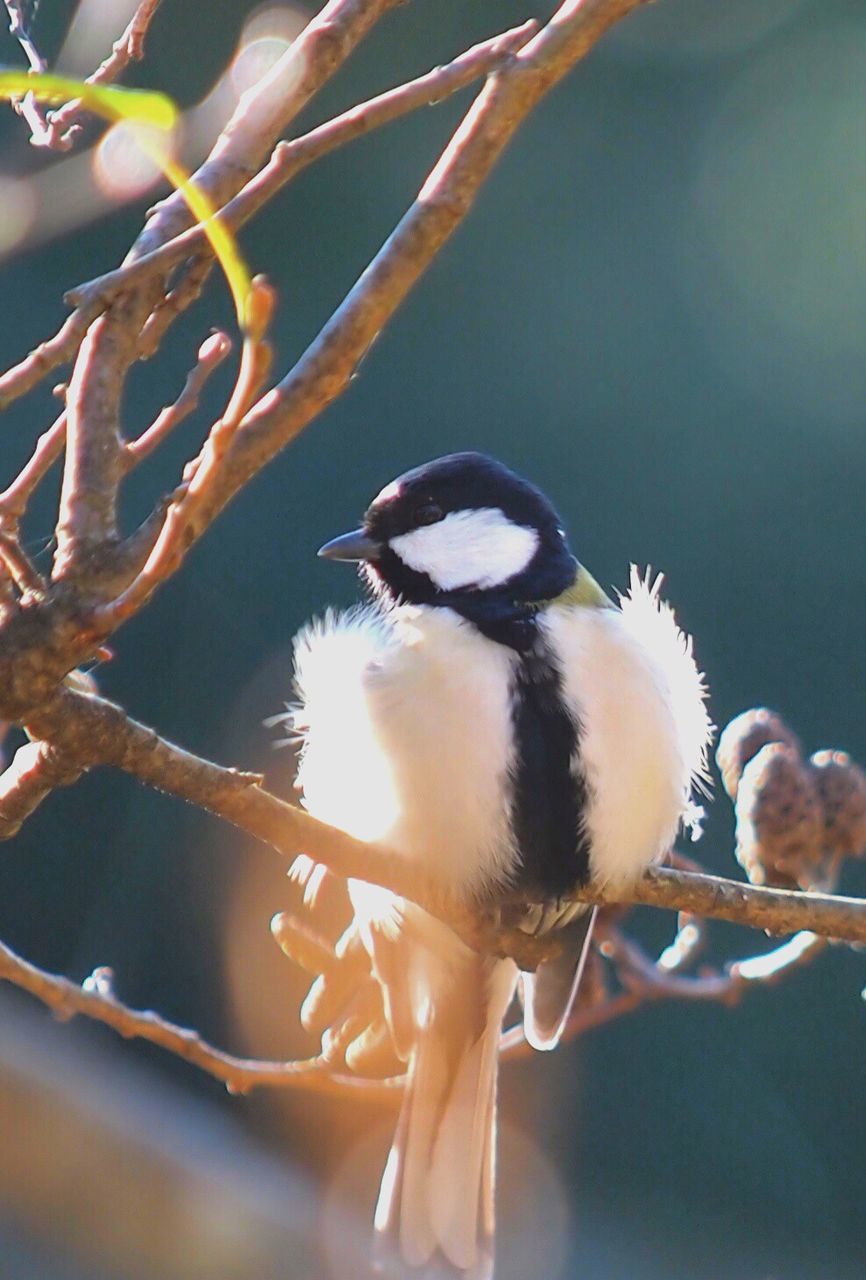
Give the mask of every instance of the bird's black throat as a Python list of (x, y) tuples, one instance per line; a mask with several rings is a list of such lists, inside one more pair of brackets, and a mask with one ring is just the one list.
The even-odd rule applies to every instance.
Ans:
[(584, 820), (590, 787), (579, 765), (580, 724), (564, 700), (562, 677), (557, 660), (539, 622), (539, 607), (490, 594), (486, 596), (462, 596), (446, 602), (489, 639), (515, 651), (511, 693), (514, 753), (511, 775), (511, 824), (520, 858), (519, 873), (514, 887), (542, 901), (554, 900), (588, 881), (590, 844)]
[(541, 902), (556, 899), (588, 881), (590, 844), (584, 821), (590, 788), (579, 764), (580, 724), (564, 700), (562, 674), (540, 622), (544, 601), (553, 599), (575, 581), (575, 563), (567, 550), (550, 564), (532, 600), (521, 598), (514, 581), (497, 590), (445, 591), (434, 589), (428, 578), (404, 567), (391, 552), (374, 569), (386, 596), (455, 611), (489, 640), (513, 650), (515, 655), (511, 691), (514, 750), (511, 778), (510, 819), (520, 866), (513, 886)]
[(581, 726), (564, 701), (561, 673), (554, 655), (535, 618), (526, 621), (534, 633), (532, 643), (518, 650), (512, 684), (512, 715), (515, 751), (511, 780), (511, 824), (520, 858), (520, 869), (515, 887), (542, 901), (556, 899), (588, 881), (590, 842), (584, 823), (590, 788), (578, 761)]

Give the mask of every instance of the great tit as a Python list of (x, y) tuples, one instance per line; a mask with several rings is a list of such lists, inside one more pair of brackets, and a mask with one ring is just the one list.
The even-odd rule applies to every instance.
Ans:
[[(318, 553), (327, 559), (360, 562), (371, 601), (309, 625), (295, 640), (296, 728), (302, 739), (298, 784), (309, 812), (361, 839), (380, 843), (415, 863), (440, 886), (443, 901), (488, 908), (515, 891), (528, 903), (523, 926), (534, 931), (557, 930), (562, 944), (556, 957), (521, 978), (526, 1038), (538, 1049), (553, 1048), (569, 1015), (595, 912), (563, 900), (574, 888), (590, 883), (624, 890), (671, 846), (680, 824), (692, 820), (710, 734), (703, 678), (658, 586), (632, 569), (630, 590), (615, 604), (571, 554), (561, 520), (540, 490), (488, 456), (464, 451), (419, 466), (386, 486), (368, 507), (360, 528), (326, 543)], [(349, 897), (383, 997), (394, 1047), (407, 1066), (407, 1087), (375, 1214), (375, 1232), (410, 1266), (481, 1279), (492, 1275), (497, 1055), (501, 1025), (519, 978), (513, 962), (474, 953), (437, 919), (389, 892), (353, 880)]]

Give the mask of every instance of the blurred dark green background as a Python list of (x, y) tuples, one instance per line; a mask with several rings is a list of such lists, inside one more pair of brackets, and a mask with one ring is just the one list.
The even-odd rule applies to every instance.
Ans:
[[(839, 746), (866, 761), (864, 702), (866, 407), (866, 20), (860, 0), (660, 0), (611, 34), (525, 125), (465, 224), (370, 353), (348, 393), (236, 501), (151, 608), (116, 637), (116, 661), (97, 672), (102, 690), (189, 748), (266, 774), (285, 791), (289, 773), (261, 722), (289, 696), (289, 639), (311, 612), (355, 598), (353, 576), (316, 560), (315, 547), (351, 524), (373, 492), (408, 465), (459, 447), (489, 449), (547, 489), (566, 516), (575, 549), (603, 584), (625, 585), (630, 560), (660, 568), (710, 681), (715, 722), (760, 702), (781, 710), (809, 748)], [(564, 1237), (552, 1246), (508, 1240), (501, 1276), (562, 1275), (581, 1280), (843, 1280), (864, 1274), (864, 958), (846, 950), (731, 1010), (693, 1005), (651, 1008), (553, 1056), (504, 1071), (504, 1115), (525, 1137), (504, 1143), (509, 1222), (538, 1190)], [(115, 968), (119, 993), (241, 1051), (286, 1057), (310, 1051), (292, 1025), (301, 982), (273, 952), (267, 919), (292, 900), (275, 857), (214, 822), (115, 775), (101, 774), (50, 800), (0, 856), (0, 937), (34, 961), (80, 980), (98, 963)], [(413, 197), (469, 99), (467, 94), (382, 131), (306, 172), (242, 237), (247, 255), (279, 288), (278, 369), (296, 359)], [(173, 1091), (227, 1113), (262, 1147), (325, 1183), (368, 1121), (366, 1112), (316, 1099), (228, 1098), (217, 1084), (160, 1053), (79, 1024), (52, 1037), (53, 1053), (83, 1041), (107, 1076), (137, 1059), (148, 1089)], [(459, 52), (473, 41), (554, 6), (515, 0), (416, 0), (391, 14), (304, 118), (309, 123)], [(63, 290), (118, 263), (153, 195), (58, 238), (18, 248), (0, 263), (0, 348), (6, 366), (59, 326)], [(164, 0), (138, 80), (198, 103), (230, 59), (252, 4)], [(175, 395), (210, 324), (231, 322), (225, 287), (216, 279), (155, 360), (136, 370), (124, 412), (132, 435)], [(226, 388), (223, 379), (198, 415), (129, 484), (130, 523), (175, 479)], [(47, 388), (7, 412), (2, 437), (3, 478), (11, 478), (54, 411)], [(0, 175), (30, 180), (52, 163), (28, 147), (19, 119), (0, 119)], [(32, 1223), (22, 1244), (5, 1243), (15, 1280), (62, 1276), (48, 1226), (36, 1262)], [(724, 796), (714, 801), (700, 855), (715, 872), (733, 873), (730, 808)], [(30, 547), (48, 564), (56, 493), (47, 486), (26, 529)], [(48, 50), (58, 48), (72, 7), (44, 0), (37, 27)], [(719, 924), (711, 932), (718, 958), (763, 946), (762, 938)], [(664, 946), (674, 921), (648, 912), (639, 922), (645, 939)], [(370, 1198), (387, 1142), (382, 1134), (358, 1177)], [(866, 893), (866, 873), (851, 868), (845, 888)], [(4, 35), (0, 60), (21, 61)], [(25, 1003), (3, 992), (3, 1010)]]

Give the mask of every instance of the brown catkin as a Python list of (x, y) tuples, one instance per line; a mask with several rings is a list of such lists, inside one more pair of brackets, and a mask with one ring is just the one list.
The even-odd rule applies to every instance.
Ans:
[(777, 713), (766, 708), (754, 708), (744, 712), (732, 719), (721, 734), (716, 754), (716, 760), (726, 792), (732, 800), (736, 799), (739, 782), (745, 767), (766, 744), (774, 742), (782, 743), (799, 754), (801, 750), (799, 740)]
[(787, 887), (810, 884), (822, 861), (824, 821), (814, 770), (803, 762), (796, 750), (779, 742), (772, 742), (762, 747), (743, 769), (736, 797), (736, 855), (752, 883)]
[(811, 755), (809, 763), (821, 803), (823, 818), (823, 841), (825, 853), (831, 856), (862, 856), (866, 850), (866, 772), (843, 751), (822, 750)]

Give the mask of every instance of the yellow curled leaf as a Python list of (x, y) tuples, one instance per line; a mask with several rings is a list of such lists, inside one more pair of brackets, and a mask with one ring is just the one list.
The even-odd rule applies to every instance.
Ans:
[(168, 96), (161, 92), (95, 85), (51, 73), (35, 73), (8, 69), (0, 71), (0, 96), (11, 97), (31, 93), (40, 101), (59, 104), (72, 100), (80, 100), (87, 109), (112, 121), (122, 120), (145, 123), (166, 131), (174, 127), (178, 117), (178, 108)]
[(175, 189), (179, 191), (196, 219), (201, 224), (225, 275), (232, 293), (239, 325), (244, 333), (248, 327), (248, 310), (251, 291), (251, 277), (234, 235), (220, 220), (212, 201), (183, 168), (169, 156), (153, 135), (154, 129), (167, 133), (174, 127), (179, 117), (178, 108), (171, 98), (161, 92), (95, 85), (50, 73), (37, 73), (5, 69), (0, 71), (0, 97), (16, 97), (30, 93), (40, 101), (61, 104), (78, 99), (86, 109), (114, 123), (123, 122), (132, 127), (133, 136)]

